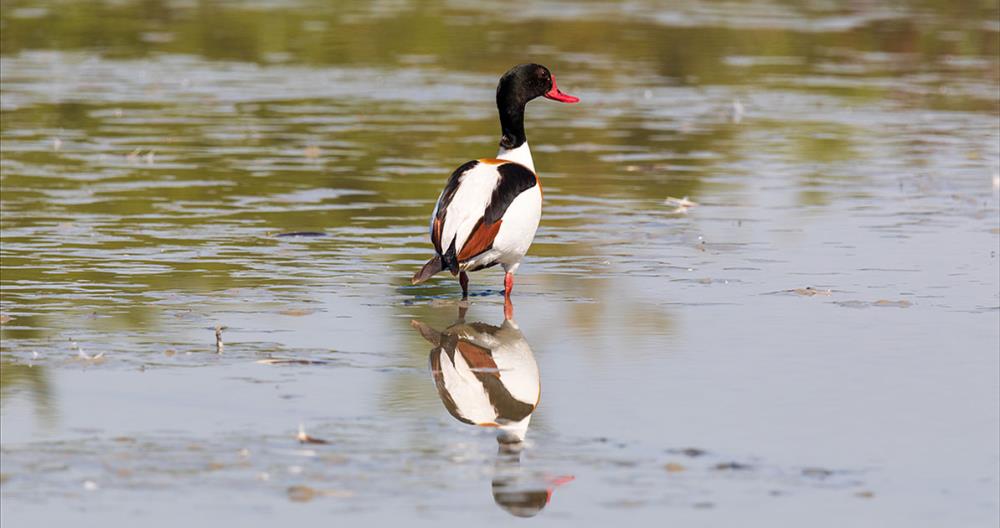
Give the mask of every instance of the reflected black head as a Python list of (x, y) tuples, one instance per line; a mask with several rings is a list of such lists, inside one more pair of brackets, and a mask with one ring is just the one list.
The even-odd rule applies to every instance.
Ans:
[(526, 490), (506, 490), (503, 485), (498, 486), (494, 482), (493, 491), (494, 500), (496, 504), (509, 513), (518, 517), (526, 518), (535, 516), (545, 508), (549, 500), (549, 495), (548, 491), (544, 489)]
[(497, 457), (498, 474), (494, 476), (492, 483), (492, 490), (495, 503), (510, 514), (519, 517), (526, 518), (535, 516), (545, 508), (550, 498), (550, 491), (543, 487), (525, 486), (517, 480), (520, 473), (520, 455), (522, 444), (501, 444)]
[(552, 87), (552, 79), (550, 71), (544, 66), (536, 64), (522, 64), (512, 68), (502, 76), (498, 84), (496, 96), (502, 130), (501, 148), (510, 150), (518, 147), (526, 141), (523, 124), (524, 112), (525, 105), (530, 101), (547, 93)]

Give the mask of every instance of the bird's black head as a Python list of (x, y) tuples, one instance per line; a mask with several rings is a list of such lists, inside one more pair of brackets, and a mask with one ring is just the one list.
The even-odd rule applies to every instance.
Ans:
[(567, 103), (574, 103), (580, 100), (570, 95), (562, 93), (557, 87), (554, 77), (547, 67), (537, 64), (521, 64), (512, 68), (501, 77), (497, 89), (497, 98), (498, 106), (507, 105), (523, 107), (527, 102), (540, 96)]
[(523, 129), (523, 117), (525, 105), (530, 101), (540, 96), (566, 103), (577, 103), (579, 98), (564, 93), (559, 90), (554, 77), (547, 67), (537, 64), (521, 64), (512, 68), (503, 75), (498, 84), (496, 96), (503, 134), (501, 141), (501, 147), (508, 149), (516, 148), (526, 141)]

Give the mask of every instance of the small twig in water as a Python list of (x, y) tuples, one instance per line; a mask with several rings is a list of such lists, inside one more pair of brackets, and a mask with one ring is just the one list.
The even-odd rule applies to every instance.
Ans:
[(223, 353), (224, 345), (222, 337), (222, 332), (224, 327), (218, 324), (215, 329), (216, 346), (216, 350), (217, 354)]
[(686, 213), (688, 209), (700, 205), (693, 201), (689, 200), (687, 196), (680, 199), (673, 197), (668, 197), (663, 204), (674, 207), (671, 213), (678, 214)]
[(304, 425), (300, 423), (298, 433), (296, 438), (300, 443), (319, 444), (328, 444), (328, 441), (310, 436), (305, 431)]
[(100, 362), (104, 356), (104, 351), (100, 352), (95, 355), (90, 355), (83, 350), (76, 342), (72, 342), (72, 346), (76, 349), (78, 358), (85, 361)]

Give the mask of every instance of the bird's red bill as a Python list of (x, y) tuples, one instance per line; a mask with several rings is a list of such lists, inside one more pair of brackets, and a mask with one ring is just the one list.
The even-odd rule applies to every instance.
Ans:
[(579, 98), (562, 92), (558, 89), (554, 75), (551, 76), (552, 84), (552, 88), (548, 92), (544, 94), (544, 97), (557, 101), (567, 103), (575, 103), (579, 102)]

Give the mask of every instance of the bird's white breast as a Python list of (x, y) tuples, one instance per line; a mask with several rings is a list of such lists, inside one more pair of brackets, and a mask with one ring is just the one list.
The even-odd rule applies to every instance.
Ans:
[(525, 141), (523, 144), (513, 149), (508, 150), (501, 147), (496, 158), (512, 161), (520, 164), (528, 168), (533, 172), (536, 172), (528, 143)]
[(509, 267), (519, 262), (528, 250), (535, 236), (540, 221), (542, 206), (542, 195), (539, 185), (535, 186), (524, 191), (512, 201), (505, 214), (499, 231), (493, 243), (493, 248), (500, 253), (497, 260)]

